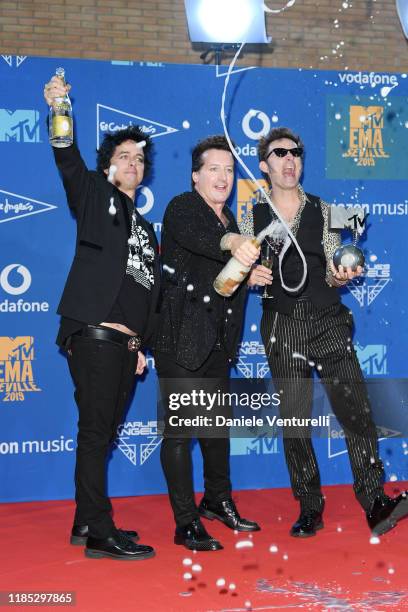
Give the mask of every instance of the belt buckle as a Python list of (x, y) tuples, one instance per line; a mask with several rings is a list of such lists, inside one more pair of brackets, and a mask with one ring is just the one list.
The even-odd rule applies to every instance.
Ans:
[(128, 350), (131, 352), (136, 352), (140, 349), (141, 343), (141, 338), (138, 336), (132, 336), (128, 341)]

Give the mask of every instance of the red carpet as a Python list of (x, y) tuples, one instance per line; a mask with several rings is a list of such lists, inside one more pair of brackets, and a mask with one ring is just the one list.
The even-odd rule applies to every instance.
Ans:
[[(73, 511), (73, 502), (53, 502), (4, 504), (0, 506), (0, 591), (76, 591), (76, 607), (49, 606), (45, 609), (89, 611), (190, 612), (292, 609), (318, 610), (408, 610), (408, 576), (407, 563), (408, 519), (373, 545), (362, 511), (354, 498), (351, 486), (325, 487), (326, 496), (325, 527), (316, 537), (302, 540), (289, 537), (288, 531), (297, 514), (297, 506), (288, 489), (237, 492), (234, 496), (242, 515), (258, 521), (263, 529), (252, 536), (253, 547), (236, 548), (238, 541), (252, 541), (243, 534), (236, 534), (218, 522), (204, 521), (210, 533), (223, 542), (224, 551), (194, 554), (172, 543), (173, 525), (166, 495), (114, 499), (116, 525), (139, 530), (142, 542), (153, 545), (158, 553), (154, 559), (137, 562), (85, 559), (82, 548), (70, 546), (68, 540)], [(201, 567), (201, 571), (192, 571), (190, 566), (183, 565), (183, 559), (190, 559)], [(389, 494), (405, 488), (402, 483), (387, 486)], [(194, 576), (188, 581), (182, 577), (188, 571)], [(225, 579), (225, 586), (217, 586), (216, 581)]]

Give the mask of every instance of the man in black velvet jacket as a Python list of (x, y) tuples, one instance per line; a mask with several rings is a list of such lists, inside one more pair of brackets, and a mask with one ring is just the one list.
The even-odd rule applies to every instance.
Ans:
[[(263, 301), (261, 333), (272, 375), (282, 389), (280, 409), (282, 417), (311, 418), (312, 394), (311, 376), (314, 368), (323, 382), (334, 413), (345, 432), (347, 446), (354, 479), (354, 492), (366, 514), (368, 525), (374, 534), (381, 535), (394, 527), (398, 520), (408, 515), (408, 499), (405, 493), (393, 498), (386, 496), (383, 489), (384, 469), (378, 453), (377, 434), (361, 369), (351, 340), (353, 329), (353, 315), (342, 303), (337, 289), (362, 272), (362, 268), (334, 268), (333, 255), (340, 242), (340, 236), (328, 227), (328, 205), (318, 197), (305, 193), (300, 184), (304, 148), (300, 138), (287, 128), (274, 128), (259, 142), (258, 151), (261, 170), (271, 187), (270, 198), (295, 235), (307, 263), (307, 276), (303, 287), (296, 293), (288, 291), (282, 284), (278, 268), (278, 257), (274, 258), (273, 272), (258, 264), (252, 271), (248, 285), (268, 285), (268, 296)], [(302, 432), (289, 427), (284, 430), (284, 449), (294, 495), (300, 504), (300, 515), (289, 532), (294, 537), (312, 537), (323, 525), (322, 516), (324, 505), (319, 472), (309, 431), (304, 428)], [(261, 199), (247, 217), (241, 229), (250, 235), (257, 234), (276, 217), (265, 197)], [(282, 275), (287, 288), (296, 287), (302, 278), (302, 262), (295, 248), (292, 244), (282, 260)]]
[[(75, 397), (79, 413), (75, 481), (77, 506), (71, 536), (71, 544), (86, 544), (85, 554), (91, 558), (108, 557), (119, 559), (143, 559), (155, 555), (152, 547), (135, 544), (137, 532), (117, 530), (111, 516), (112, 505), (106, 494), (106, 464), (109, 450), (134, 385), (135, 375), (143, 372), (146, 361), (139, 349), (148, 342), (153, 330), (160, 276), (157, 243), (153, 229), (135, 209), (135, 192), (150, 164), (151, 143), (139, 129), (134, 126), (106, 136), (98, 152), (98, 172), (88, 170), (75, 144), (64, 148), (53, 148), (56, 163), (61, 173), (69, 206), (77, 221), (77, 235), (75, 255), (58, 309), (61, 321), (57, 342), (67, 353), (69, 367), (75, 386)], [(58, 77), (53, 77), (44, 90), (46, 102), (51, 105), (69, 89)]]
[[(193, 191), (176, 196), (168, 206), (164, 216), (161, 253), (163, 264), (163, 295), (155, 355), (156, 364), (163, 395), (169, 396), (168, 378), (186, 382), (183, 390), (191, 392), (201, 380), (202, 386), (212, 385), (212, 389), (225, 389), (231, 362), (235, 357), (244, 314), (245, 288), (241, 287), (229, 298), (223, 298), (216, 293), (213, 287), (214, 280), (232, 254), (245, 265), (252, 265), (260, 251), (245, 237), (237, 236), (227, 245), (228, 251), (221, 250), (220, 242), (227, 232), (239, 232), (235, 219), (226, 202), (232, 189), (234, 176), (234, 160), (224, 136), (213, 136), (197, 144), (192, 155), (192, 173)], [(215, 437), (210, 432), (204, 437), (198, 436), (204, 464), (205, 493), (198, 509), (195, 503), (192, 476), (190, 437), (169, 426), (169, 411), (167, 407), (165, 419), (166, 426), (161, 449), (161, 461), (166, 478), (176, 523), (175, 543), (197, 550), (216, 550), (222, 548), (219, 542), (210, 537), (200, 520), (200, 515), (212, 519), (218, 519), (231, 528), (242, 531), (254, 531), (260, 529), (256, 523), (241, 518), (231, 497), (231, 484), (229, 476), (229, 441), (227, 437)]]

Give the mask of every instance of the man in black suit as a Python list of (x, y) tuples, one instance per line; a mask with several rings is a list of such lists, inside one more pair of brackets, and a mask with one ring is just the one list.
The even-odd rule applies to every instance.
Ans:
[[(192, 191), (177, 196), (170, 203), (165, 212), (162, 237), (163, 293), (155, 353), (156, 366), (165, 398), (177, 388), (187, 392), (205, 388), (214, 392), (226, 389), (231, 361), (235, 358), (244, 314), (245, 288), (241, 286), (231, 298), (224, 299), (214, 291), (213, 282), (232, 254), (242, 263), (249, 266), (258, 258), (259, 250), (246, 237), (236, 236), (229, 242), (229, 232), (239, 232), (235, 219), (226, 202), (231, 192), (234, 178), (234, 159), (224, 136), (212, 136), (198, 143), (192, 152)], [(198, 509), (195, 503), (192, 476), (190, 437), (187, 432), (170, 426), (168, 406), (165, 416), (165, 428), (161, 451), (161, 459), (176, 523), (175, 543), (184, 545), (190, 549), (211, 551), (222, 548), (221, 544), (207, 533), (199, 516), (221, 521), (229, 527), (239, 531), (259, 531), (258, 525), (241, 517), (231, 497), (231, 484), (229, 476), (229, 441), (227, 432), (223, 432), (224, 438), (209, 430), (207, 435), (197, 435), (203, 457), (205, 493)], [(226, 251), (221, 249), (220, 242), (223, 238)]]
[[(88, 171), (76, 144), (63, 148), (53, 148), (56, 164), (62, 176), (69, 206), (77, 221), (77, 235), (75, 255), (58, 309), (61, 321), (57, 342), (67, 353), (69, 367), (75, 387), (75, 398), (79, 413), (75, 480), (77, 505), (71, 537), (71, 544), (86, 544), (85, 555), (92, 558), (109, 557), (117, 559), (144, 559), (155, 555), (152, 547), (135, 544), (137, 532), (117, 530), (111, 516), (112, 506), (106, 494), (106, 465), (108, 454), (134, 385), (134, 376), (143, 372), (146, 363), (144, 355), (139, 349), (147, 343), (152, 333), (159, 287), (159, 268), (157, 243), (152, 226), (142, 218), (135, 207), (135, 193), (151, 163), (151, 143), (138, 127), (132, 127), (106, 135), (97, 155), (97, 172)], [(55, 99), (63, 97), (69, 88), (54, 76), (44, 89), (45, 101), (51, 106)]]

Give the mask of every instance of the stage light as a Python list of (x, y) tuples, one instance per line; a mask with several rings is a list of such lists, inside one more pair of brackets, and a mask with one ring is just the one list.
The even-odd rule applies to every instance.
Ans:
[(396, 0), (396, 4), (397, 10), (401, 24), (403, 30), (406, 37), (408, 38), (408, 0)]
[(265, 15), (262, 0), (185, 0), (185, 5), (189, 34), (191, 42), (219, 44), (235, 44), (244, 42), (251, 43), (266, 43), (270, 42), (265, 30)]

